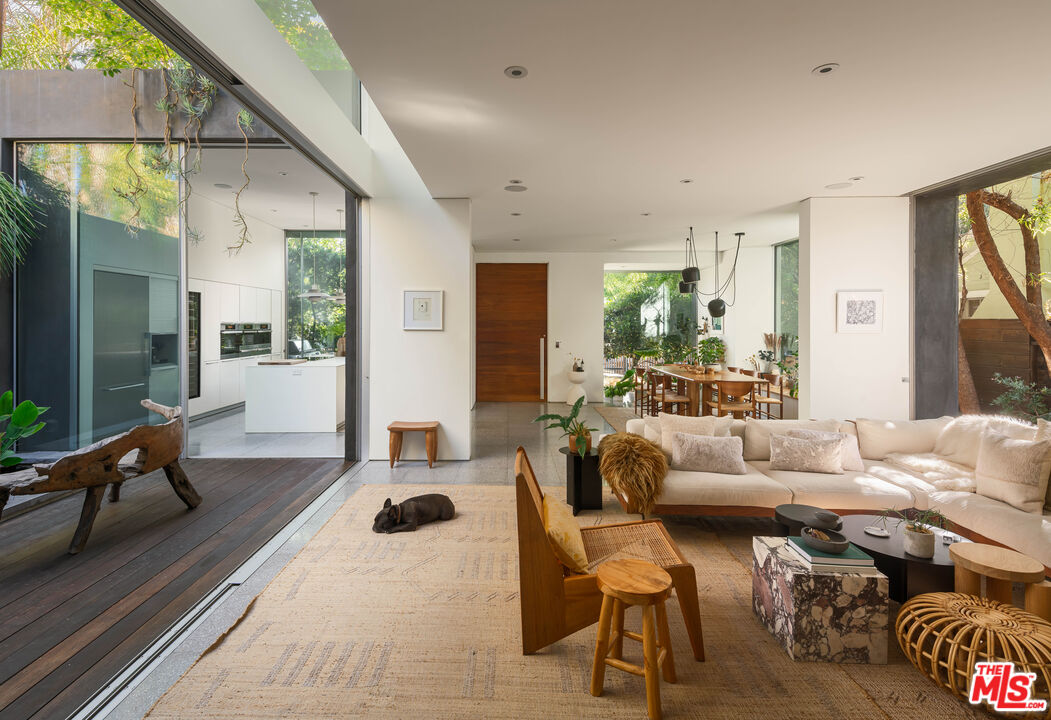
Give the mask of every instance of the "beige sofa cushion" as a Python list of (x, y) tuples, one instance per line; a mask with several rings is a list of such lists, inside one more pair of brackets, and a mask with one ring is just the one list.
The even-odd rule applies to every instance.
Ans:
[(839, 432), (844, 424), (837, 420), (759, 420), (748, 418), (745, 422), (744, 445), (744, 457), (745, 461), (761, 460), (765, 461), (770, 459), (770, 433), (786, 433), (791, 429), (804, 429)]
[(1005, 416), (979, 415), (964, 415), (952, 419), (939, 433), (932, 452), (958, 465), (963, 465), (973, 469), (977, 464), (978, 454), (981, 438), (987, 427), (1014, 438), (1026, 440), (1036, 439), (1036, 426)]
[(865, 473), (871, 476), (908, 490), (913, 495), (913, 507), (919, 510), (929, 509), (929, 494), (937, 490), (932, 484), (921, 477), (903, 468), (884, 461), (865, 461)]
[(678, 432), (674, 436), (672, 444), (673, 448), (671, 465), (671, 469), (725, 474), (742, 475), (747, 473), (747, 467), (742, 457), (743, 445), (742, 439), (737, 437), (719, 437), (694, 435)]
[(885, 458), (884, 462), (914, 474), (928, 483), (938, 490), (956, 490), (972, 492), (976, 491), (976, 481), (975, 472), (970, 468), (950, 461), (933, 453), (910, 454), (892, 453)]
[(930, 494), (930, 507), (938, 510), (952, 522), (960, 525), (971, 531), (1036, 559), (1047, 567), (1051, 567), (1051, 513), (1045, 512), (1041, 514), (1025, 512), (1000, 501), (972, 493), (949, 491), (936, 491)]
[(713, 416), (704, 416), (696, 417), (675, 415), (661, 412), (658, 417), (660, 429), (660, 444), (667, 457), (671, 458), (675, 433), (681, 433), (695, 435), (723, 437), (729, 437), (733, 420), (732, 416), (717, 417)]
[(1051, 440), (1030, 441), (1013, 438), (1001, 433), (988, 429), (982, 434), (976, 469), (977, 492), (984, 496), (1005, 502), (1023, 511), (1041, 514), (1047, 492), (1048, 478), (1051, 473)]
[(912, 454), (933, 452), (935, 443), (941, 431), (952, 419), (949, 415), (940, 418), (923, 420), (881, 420), (860, 418), (855, 421), (862, 458), (869, 460), (881, 460), (891, 453), (903, 453)]
[(765, 475), (788, 488), (793, 494), (793, 503), (810, 505), (831, 510), (861, 510), (906, 509), (914, 506), (913, 494), (904, 488), (861, 472), (846, 472), (839, 475), (771, 470), (769, 461), (756, 461), (749, 463)]
[(748, 463), (745, 475), (726, 475), (713, 473), (670, 470), (664, 481), (662, 494), (657, 502), (662, 505), (708, 506), (727, 507), (755, 507), (771, 509), (778, 505), (793, 502), (791, 490), (761, 473)]
[(773, 433), (770, 438), (770, 468), (776, 470), (836, 474), (843, 474), (842, 455), (845, 435), (834, 433), (825, 438), (800, 438), (780, 433)]
[[(816, 439), (827, 439), (838, 438), (842, 440), (841, 455), (842, 470), (855, 471), (864, 471), (863, 461), (860, 455), (860, 451), (856, 434), (845, 432), (832, 432), (806, 429), (793, 429), (788, 431), (787, 435), (793, 438)], [(849, 422), (850, 427), (854, 425)]]

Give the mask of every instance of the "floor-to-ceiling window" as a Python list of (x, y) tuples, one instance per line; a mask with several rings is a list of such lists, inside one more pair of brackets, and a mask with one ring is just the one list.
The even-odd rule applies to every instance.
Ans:
[(286, 233), (287, 263), (286, 277), (288, 305), (286, 333), (289, 357), (313, 357), (337, 353), (339, 342), (346, 334), (346, 239), (344, 231), (319, 230), (315, 231), (290, 231)]
[(681, 278), (679, 272), (607, 272), (604, 277), (604, 352), (606, 369), (613, 374), (620, 373), (644, 357), (663, 358), (673, 362), (684, 359), (697, 346), (697, 307), (693, 296), (679, 293), (678, 284)]
[(798, 346), (799, 320), (799, 240), (774, 245), (775, 278), (775, 314), (774, 321), (775, 333), (780, 336), (782, 357), (786, 354), (794, 354)]
[(16, 177), (43, 212), (38, 233), (16, 275), (16, 397), (49, 407), (45, 429), (24, 442), (24, 450), (67, 451), (146, 422), (159, 421), (139, 404), (146, 397), (167, 405), (179, 405), (179, 303), (180, 251), (178, 209), (180, 185), (176, 176), (146, 168), (147, 145), (92, 143), (18, 143)]

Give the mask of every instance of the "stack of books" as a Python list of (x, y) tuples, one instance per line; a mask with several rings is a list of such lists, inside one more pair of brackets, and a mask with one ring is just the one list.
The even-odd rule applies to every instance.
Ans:
[(810, 547), (799, 537), (788, 537), (787, 546), (794, 556), (813, 572), (846, 573), (856, 573), (866, 575), (876, 575), (879, 571), (875, 568), (873, 558), (852, 544), (848, 548), (844, 553), (838, 554), (826, 553)]

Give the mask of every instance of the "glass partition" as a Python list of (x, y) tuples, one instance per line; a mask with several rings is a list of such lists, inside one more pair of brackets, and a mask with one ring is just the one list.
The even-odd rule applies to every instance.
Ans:
[(291, 231), (286, 233), (287, 267), (286, 279), (287, 315), (287, 358), (316, 357), (335, 354), (337, 341), (346, 333), (346, 305), (340, 298), (346, 287), (346, 271), (345, 262), (346, 240), (344, 231), (313, 231)]

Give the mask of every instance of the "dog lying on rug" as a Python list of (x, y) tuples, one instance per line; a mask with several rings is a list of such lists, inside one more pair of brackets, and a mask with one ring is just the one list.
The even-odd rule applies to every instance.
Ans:
[(375, 516), (373, 531), (379, 533), (388, 533), (415, 531), (417, 526), (438, 520), (451, 520), (455, 513), (455, 507), (450, 498), (441, 494), (428, 494), (410, 498), (400, 503), (392, 505), (391, 499), (387, 497), (382, 510)]

